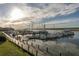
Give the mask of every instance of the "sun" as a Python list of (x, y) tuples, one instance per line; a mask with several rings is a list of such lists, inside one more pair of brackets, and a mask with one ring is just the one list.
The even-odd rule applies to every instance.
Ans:
[(21, 10), (18, 8), (14, 8), (11, 12), (10, 16), (10, 20), (19, 20), (21, 18), (25, 17), (25, 15), (22, 10)]

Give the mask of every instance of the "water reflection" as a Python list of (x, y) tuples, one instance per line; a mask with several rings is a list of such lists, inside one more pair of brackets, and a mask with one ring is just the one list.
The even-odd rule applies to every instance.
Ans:
[(61, 52), (61, 55), (68, 55), (66, 56), (71, 55), (75, 55), (73, 56), (77, 55), (75, 56), (79, 55), (79, 32), (74, 32), (75, 34), (70, 36), (66, 36), (61, 38), (54, 39), (48, 40), (50, 39), (46, 40), (38, 40), (40, 39), (31, 40), (27, 41), (29, 42), (29, 44), (33, 43), (33, 46), (39, 45), (39, 47), (42, 51), (46, 51), (47, 46), (48, 48), (48, 53), (52, 55), (56, 55), (54, 56), (59, 55), (59, 52)]
[(79, 32), (75, 32), (74, 31), (75, 35), (65, 37), (58, 39), (57, 40), (58, 43), (64, 43), (62, 42), (67, 43), (77, 44), (75, 45), (79, 46)]

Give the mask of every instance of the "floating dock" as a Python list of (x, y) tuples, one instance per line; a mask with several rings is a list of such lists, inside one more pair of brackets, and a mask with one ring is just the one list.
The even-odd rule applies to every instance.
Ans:
[(48, 33), (48, 31), (38, 31), (36, 32), (32, 32), (31, 34), (27, 34), (27, 37), (30, 39), (43, 39), (41, 40), (46, 39), (50, 39), (61, 38), (62, 37), (74, 35), (74, 32), (70, 31), (64, 31), (55, 33), (51, 34), (53, 33)]

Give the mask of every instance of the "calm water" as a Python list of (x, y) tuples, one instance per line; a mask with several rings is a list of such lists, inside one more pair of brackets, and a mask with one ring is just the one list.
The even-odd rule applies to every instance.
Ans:
[[(59, 38), (56, 40), (58, 44), (59, 43), (71, 43), (76, 45), (79, 46), (79, 31), (74, 31), (74, 35), (65, 37)], [(57, 31), (48, 31), (53, 33)], [(58, 32), (60, 32), (59, 30)]]
[[(74, 35), (60, 38), (53, 40), (44, 41), (37, 39), (34, 41), (33, 40), (29, 40), (29, 44), (33, 43), (34, 47), (35, 46), (39, 45), (41, 50), (44, 51), (46, 51), (46, 47), (48, 47), (49, 53), (49, 54), (54, 55), (59, 55), (59, 52), (63, 53), (61, 54), (63, 55), (67, 56), (65, 55), (72, 55), (70, 56), (74, 55), (72, 56), (78, 55), (79, 57), (79, 32), (77, 31), (73, 32), (76, 33)], [(51, 33), (59, 32), (61, 31), (48, 31)]]

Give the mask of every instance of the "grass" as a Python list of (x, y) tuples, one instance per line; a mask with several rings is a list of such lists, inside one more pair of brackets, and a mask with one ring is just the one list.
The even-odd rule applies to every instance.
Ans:
[[(0, 45), (0, 56), (28, 56), (29, 54), (28, 53), (24, 51), (20, 48), (11, 42), (6, 39), (6, 41), (1, 44)], [(3, 35), (0, 31), (0, 36)]]

